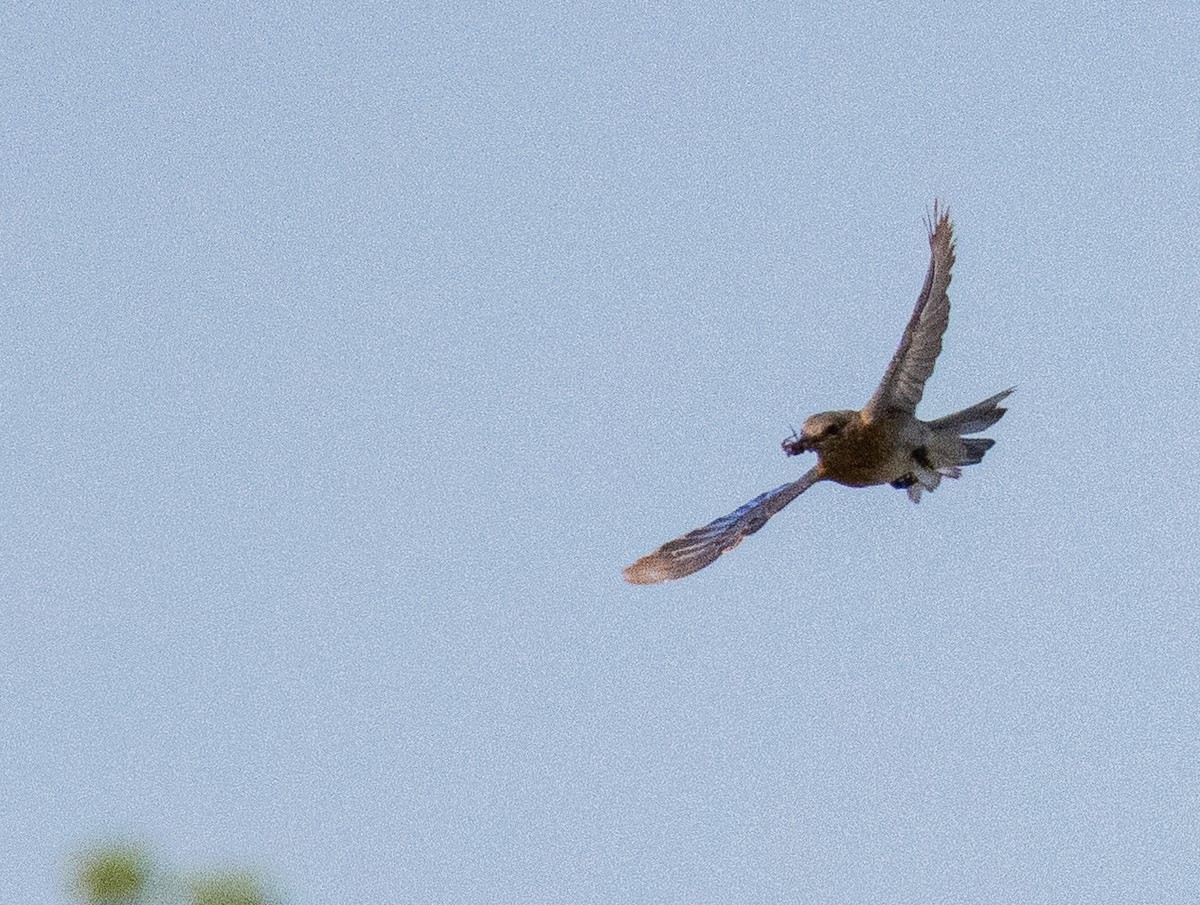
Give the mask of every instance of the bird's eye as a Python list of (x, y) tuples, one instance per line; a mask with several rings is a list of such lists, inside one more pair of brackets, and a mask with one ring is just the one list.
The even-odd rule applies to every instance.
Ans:
[(837, 434), (839, 430), (839, 425), (834, 424), (827, 427), (823, 432), (823, 436), (831, 436)]

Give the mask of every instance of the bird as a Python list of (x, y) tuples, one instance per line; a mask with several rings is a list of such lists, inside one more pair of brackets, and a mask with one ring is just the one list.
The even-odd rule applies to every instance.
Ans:
[(818, 463), (795, 481), (761, 494), (727, 515), (667, 543), (625, 568), (622, 576), (632, 584), (651, 584), (682, 578), (709, 565), (763, 527), (766, 522), (816, 483), (827, 480), (855, 488), (886, 484), (905, 491), (912, 503), (919, 503), (923, 491), (933, 492), (944, 478), (959, 479), (965, 466), (979, 463), (996, 441), (972, 436), (994, 425), (1008, 410), (999, 404), (1014, 391), (1012, 387), (965, 409), (929, 422), (916, 418), (916, 409), (940, 352), (950, 313), (948, 290), (955, 258), (953, 227), (948, 209), (940, 211), (936, 199), (927, 226), (931, 257), (925, 281), (899, 345), (877, 389), (862, 410), (835, 410), (812, 415), (781, 444), (788, 457), (815, 451)]

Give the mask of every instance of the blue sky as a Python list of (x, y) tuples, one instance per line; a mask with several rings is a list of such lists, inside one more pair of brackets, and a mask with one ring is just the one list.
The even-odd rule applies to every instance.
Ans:
[[(1196, 448), (1200, 335), (1200, 14), (1192, 4), (927, 4), (589, 5), (25, 5), (0, 12), (0, 296), (0, 470), (7, 476), (0, 536), (0, 772), (11, 818), (0, 824), (13, 901), (62, 902), (66, 857), (96, 839), (140, 838), (177, 863), (262, 865), (297, 902), (1189, 902), (1199, 882), (1200, 769)], [(930, 419), (1018, 384), (987, 460), (913, 507), (900, 491), (818, 485), (728, 558), (683, 582), (649, 589), (624, 585), (619, 570), (642, 553), (801, 473), (778, 444), (809, 413), (865, 403), (897, 344), (928, 263), (923, 217), (936, 196), (951, 207), (959, 237), (950, 332), (920, 412)]]

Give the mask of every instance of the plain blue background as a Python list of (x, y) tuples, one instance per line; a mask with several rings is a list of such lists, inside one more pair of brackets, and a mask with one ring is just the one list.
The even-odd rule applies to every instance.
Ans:
[[(1194, 4), (786, 4), (8, 4), (0, 15), (0, 294), (0, 608), (0, 840), (11, 902), (63, 902), (70, 853), (107, 838), (143, 840), (177, 864), (262, 866), (296, 902), (1194, 902), (1200, 881), (1200, 636), (1196, 461), (1200, 356), (1200, 9)], [(959, 238), (950, 332), (920, 413), (932, 418), (1019, 384), (987, 460), (914, 507), (894, 490), (819, 486), (716, 566), (670, 587), (629, 588), (619, 570), (654, 547), (801, 473), (778, 444), (809, 413), (865, 403), (897, 344), (928, 263), (924, 215), (936, 196), (952, 208)]]

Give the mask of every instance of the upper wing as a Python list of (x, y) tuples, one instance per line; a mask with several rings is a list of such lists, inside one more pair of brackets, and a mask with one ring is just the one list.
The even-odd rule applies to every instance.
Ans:
[(890, 410), (912, 414), (921, 398), (925, 382), (932, 373), (942, 346), (942, 336), (948, 324), (950, 306), (947, 291), (955, 258), (952, 228), (948, 210), (939, 216), (936, 200), (932, 218), (933, 229), (930, 234), (931, 260), (925, 283), (898, 349), (890, 363), (881, 383), (863, 411), (863, 416), (868, 422)]
[(731, 513), (668, 543), (626, 568), (622, 574), (629, 583), (650, 584), (683, 577), (699, 570), (738, 545), (744, 538), (757, 531), (772, 517), (819, 480), (819, 469), (815, 466), (798, 480), (762, 494)]

